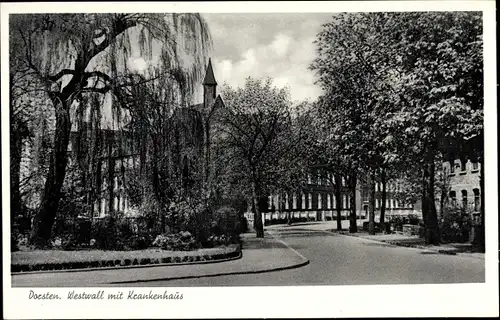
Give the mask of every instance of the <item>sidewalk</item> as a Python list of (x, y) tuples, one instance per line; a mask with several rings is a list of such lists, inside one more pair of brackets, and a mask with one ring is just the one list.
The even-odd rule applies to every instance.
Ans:
[(358, 224), (358, 233), (352, 234), (348, 232), (349, 221), (342, 221), (343, 231), (339, 232), (336, 229), (336, 221), (321, 221), (319, 222), (313, 222), (295, 223), (291, 225), (279, 225), (267, 226), (266, 229), (271, 230), (283, 230), (297, 228), (320, 231), (331, 232), (341, 235), (348, 236), (357, 237), (377, 242), (391, 245), (417, 248), (422, 250), (444, 254), (456, 255), (457, 254), (469, 256), (484, 260), (484, 253), (472, 252), (472, 245), (467, 243), (454, 243), (442, 244), (438, 246), (428, 245), (425, 244), (425, 240), (420, 238), (417, 236), (408, 236), (401, 234), (383, 234), (369, 235), (368, 233), (361, 231), (361, 226)]
[(155, 266), (140, 268), (99, 270), (75, 272), (61, 272), (37, 274), (16, 274), (11, 277), (13, 287), (90, 287), (112, 285), (132, 285), (136, 282), (153, 282), (159, 280), (166, 280), (208, 277), (223, 275), (257, 273), (275, 271), (294, 268), (309, 264), (308, 260), (267, 232), (265, 238), (259, 239), (253, 234), (243, 234), (242, 258), (229, 261), (188, 265)]

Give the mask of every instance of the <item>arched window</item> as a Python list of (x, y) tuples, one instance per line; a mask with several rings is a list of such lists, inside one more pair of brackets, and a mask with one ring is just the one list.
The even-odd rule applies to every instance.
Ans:
[(474, 190), (473, 188), (474, 198), (474, 210), (475, 212), (479, 212), (480, 210), (480, 194), (479, 189), (475, 188)]
[(349, 209), (350, 209), (350, 199), (349, 195), (346, 195), (346, 208)]
[(467, 208), (467, 191), (465, 190), (463, 190), (461, 191), (462, 195), (462, 204), (463, 208)]
[(289, 208), (289, 197), (287, 192), (285, 195), (285, 210), (288, 210)]
[(332, 204), (333, 202), (332, 208), (336, 209), (337, 207), (336, 198), (334, 194), (332, 198), (333, 199)]
[(302, 193), (302, 200), (301, 198), (302, 202), (302, 209), (306, 209), (306, 198), (304, 193)]
[(296, 194), (293, 194), (292, 199), (292, 207), (293, 209), (297, 209), (297, 198)]
[(451, 202), (451, 204), (453, 207), (456, 206), (456, 192), (454, 191), (450, 191), (449, 197)]
[(465, 172), (466, 170), (466, 166), (467, 160), (466, 158), (462, 158), (458, 161), (460, 161), (460, 166), (461, 172)]
[(309, 193), (308, 196), (308, 208), (311, 209), (312, 209), (312, 193)]
[(331, 195), (329, 194), (327, 194), (327, 209), (331, 209)]
[(318, 201), (317, 207), (318, 209), (322, 209), (322, 195), (320, 194), (318, 194), (317, 202)]

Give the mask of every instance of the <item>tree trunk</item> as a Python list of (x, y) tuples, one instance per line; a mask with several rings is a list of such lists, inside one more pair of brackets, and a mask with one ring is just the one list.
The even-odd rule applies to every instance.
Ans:
[(341, 183), (342, 183), (340, 175), (335, 175), (335, 191), (336, 207), (337, 215), (336, 219), (337, 223), (337, 229), (338, 231), (342, 230), (341, 210), (341, 195)]
[(207, 121), (205, 121), (205, 156), (204, 171), (205, 185), (208, 185), (208, 183), (210, 176), (210, 157), (211, 159), (210, 150), (210, 123), (207, 119)]
[(65, 178), (68, 159), (67, 155), (71, 126), (69, 110), (69, 101), (62, 99), (58, 102), (54, 102), (56, 114), (56, 126), (54, 136), (54, 146), (51, 153), (49, 170), (45, 184), (44, 191), (39, 212), (34, 219), (34, 223), (30, 239), (30, 243), (37, 247), (46, 247), (49, 243), (51, 236), (52, 227), (58, 210), (58, 207), (61, 196), (60, 192)]
[(113, 143), (110, 138), (108, 141), (108, 194), (109, 198), (108, 209), (108, 214), (113, 216), (114, 212), (114, 183), (115, 171), (114, 173), (115, 166), (115, 162), (112, 155), (112, 147)]
[(14, 131), (13, 126), (11, 126), (10, 153), (10, 170), (11, 192), (11, 223), (13, 222), (13, 218), (17, 217), (21, 212), (20, 180), (20, 165), (21, 161), (22, 139), (19, 135), (19, 133)]
[(369, 234), (374, 235), (375, 233), (375, 178), (373, 173), (371, 173), (369, 179), (369, 189), (370, 187), (369, 194), (369, 221), (368, 228)]
[(381, 202), (380, 223), (381, 227), (385, 230), (384, 225), (385, 220), (386, 202), (387, 198), (386, 183), (387, 185), (386, 176), (386, 172), (384, 168), (382, 168), (381, 177), (382, 191), (381, 198)]
[(484, 193), (484, 151), (482, 151), (480, 157), (480, 192), (480, 224), (478, 242), (481, 252), (485, 252), (485, 208), (484, 203), (485, 205), (484, 198), (485, 200)]
[(438, 222), (437, 219), (437, 212), (435, 204), (434, 184), (435, 176), (435, 170), (434, 155), (430, 151), (423, 166), (423, 186), (422, 205), (422, 209), (426, 231), (426, 243), (436, 245), (440, 242)]
[(357, 175), (356, 173), (353, 169), (353, 172), (350, 178), (350, 186), (351, 194), (350, 205), (351, 209), (350, 214), (350, 223), (349, 232), (352, 233), (356, 233), (357, 231), (356, 209), (356, 195)]
[(254, 208), (254, 226), (256, 233), (256, 237), (258, 238), (262, 238), (264, 237), (264, 233), (262, 219), (262, 214), (260, 210), (259, 199), (259, 192), (257, 184), (255, 181), (252, 181), (252, 200)]

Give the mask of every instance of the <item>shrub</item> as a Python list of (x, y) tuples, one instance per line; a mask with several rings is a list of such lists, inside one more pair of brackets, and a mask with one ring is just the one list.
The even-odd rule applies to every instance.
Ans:
[(18, 238), (17, 234), (13, 233), (11, 233), (11, 252), (19, 251)]
[(150, 246), (151, 242), (149, 240), (146, 236), (137, 235), (133, 235), (132, 237), (127, 240), (126, 246), (128, 249), (135, 250), (141, 250), (146, 249)]
[(95, 246), (97, 249), (108, 250), (123, 250), (124, 246), (119, 233), (116, 218), (111, 216), (107, 216), (102, 219), (98, 220), (94, 225), (92, 229), (92, 239), (95, 239)]
[(407, 216), (408, 220), (408, 224), (415, 225), (419, 225), (420, 221), (420, 218), (416, 215), (411, 214)]
[(468, 242), (470, 234), (471, 224), (470, 218), (468, 212), (462, 209), (453, 210), (447, 209), (444, 213), (439, 225), (441, 233), (441, 237), (443, 241), (448, 242)]
[(176, 251), (188, 251), (193, 250), (199, 248), (195, 240), (192, 236), (190, 232), (186, 231), (177, 233), (173, 234), (161, 234), (156, 237), (152, 244), (153, 246), (162, 248), (163, 250)]

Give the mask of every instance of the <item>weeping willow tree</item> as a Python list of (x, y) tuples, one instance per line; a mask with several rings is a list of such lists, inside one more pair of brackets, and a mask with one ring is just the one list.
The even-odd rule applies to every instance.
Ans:
[[(55, 115), (53, 141), (53, 148), (50, 153), (50, 163), (38, 212), (34, 220), (30, 243), (41, 248), (48, 243), (61, 196), (61, 188), (65, 179), (68, 160), (68, 147), (72, 126), (77, 118), (88, 117), (88, 109), (84, 104), (91, 96), (100, 95), (111, 96), (114, 103), (110, 105), (95, 103), (102, 111), (109, 107), (112, 111), (114, 125), (121, 126), (125, 117), (128, 104), (127, 89), (138, 85), (137, 80), (144, 82), (167, 79), (163, 74), (172, 74), (172, 69), (183, 78), (181, 89), (178, 85), (172, 86), (167, 82), (163, 84), (165, 92), (176, 91), (179, 105), (188, 100), (193, 90), (194, 83), (200, 78), (210, 41), (208, 29), (200, 14), (163, 14), (122, 13), (118, 14), (54, 14), (10, 15), (10, 24), (11, 46), (17, 49), (12, 53), (31, 70), (39, 81), (43, 82), (46, 94), (52, 105)], [(72, 112), (77, 108), (83, 109), (72, 117)], [(132, 74), (142, 74), (142, 77), (133, 77)], [(95, 116), (89, 120), (97, 121), (99, 117)], [(96, 121), (94, 128), (100, 128)], [(148, 72), (155, 68), (156, 73)]]

